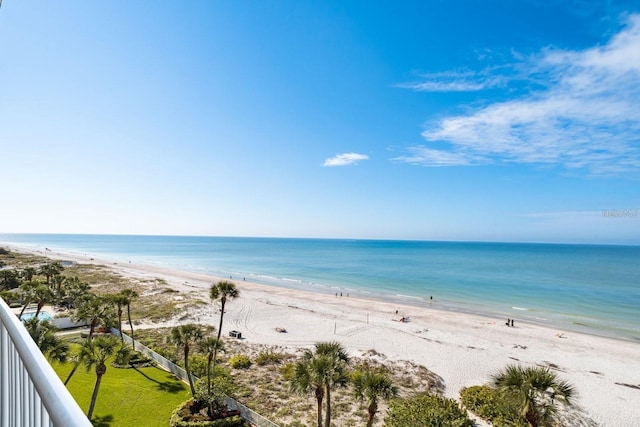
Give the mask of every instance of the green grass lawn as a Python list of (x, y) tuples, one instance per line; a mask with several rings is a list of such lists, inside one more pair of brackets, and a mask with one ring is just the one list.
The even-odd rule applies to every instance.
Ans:
[[(146, 426), (151, 427), (168, 426), (170, 417), (174, 409), (182, 403), (190, 398), (189, 387), (169, 373), (159, 368), (153, 367), (123, 369), (115, 368), (108, 364), (107, 371), (102, 380), (93, 417), (94, 426), (107, 427), (128, 427), (132, 426), (141, 427)], [(85, 414), (88, 409), (96, 377), (94, 370), (87, 372), (83, 365), (76, 370), (67, 387)], [(61, 364), (54, 363), (53, 367), (63, 382), (72, 368), (72, 364), (67, 363)]]

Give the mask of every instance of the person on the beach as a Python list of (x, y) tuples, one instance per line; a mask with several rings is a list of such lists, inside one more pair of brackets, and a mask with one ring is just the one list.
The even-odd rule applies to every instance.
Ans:
[(514, 321), (515, 320), (511, 319), (511, 325), (509, 326), (514, 327)]
[(511, 326), (511, 319), (508, 318), (506, 322), (506, 326), (509, 326), (507, 327)]

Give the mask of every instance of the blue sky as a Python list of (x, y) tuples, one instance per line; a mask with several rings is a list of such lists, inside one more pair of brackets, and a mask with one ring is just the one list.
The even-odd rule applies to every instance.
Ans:
[(2, 180), (0, 232), (154, 234), (555, 242), (640, 244), (640, 1), (409, 1), (405, 2), (337, 1), (44, 2), (4, 0), (0, 9), (0, 157)]

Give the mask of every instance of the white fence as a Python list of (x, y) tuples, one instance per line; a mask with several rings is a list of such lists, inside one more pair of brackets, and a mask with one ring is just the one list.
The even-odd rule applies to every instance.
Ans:
[(243, 419), (249, 422), (253, 425), (260, 427), (280, 427), (271, 421), (264, 417), (232, 398), (226, 396), (225, 400), (225, 404), (231, 409), (240, 411), (240, 414)]
[(30, 426), (37, 427), (90, 427), (91, 424), (30, 336), (22, 323), (0, 297), (0, 427)]
[(76, 328), (89, 325), (88, 321), (75, 321), (70, 317), (55, 317), (51, 320), (51, 324), (62, 330)]
[[(230, 397), (225, 397), (225, 403), (230, 409), (239, 410), (242, 418), (254, 425), (260, 427), (280, 427), (271, 421)], [(183, 381), (188, 382), (188, 377), (186, 371), (181, 367), (155, 352), (137, 341), (135, 343), (135, 349), (141, 352), (153, 360), (159, 365), (175, 375)], [(132, 341), (128, 335), (123, 334), (124, 341), (128, 343)], [(119, 336), (119, 331), (113, 327), (111, 331), (114, 336)], [(192, 376), (194, 381), (198, 378)]]

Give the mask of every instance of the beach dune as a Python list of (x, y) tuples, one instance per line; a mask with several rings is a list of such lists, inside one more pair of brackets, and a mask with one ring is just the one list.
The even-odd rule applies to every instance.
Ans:
[[(240, 291), (240, 297), (227, 304), (222, 334), (227, 335), (230, 330), (239, 330), (246, 342), (292, 348), (311, 347), (317, 341), (339, 341), (353, 355), (360, 355), (374, 349), (381, 361), (410, 361), (425, 367), (443, 378), (447, 397), (458, 398), (461, 388), (488, 383), (493, 373), (512, 363), (550, 367), (562, 379), (571, 382), (578, 392), (576, 403), (588, 425), (619, 427), (634, 427), (640, 425), (640, 343), (613, 339), (544, 327), (515, 320), (514, 327), (507, 327), (503, 319), (439, 310), (436, 298), (432, 307), (401, 306), (395, 303), (344, 296), (338, 296), (262, 285), (234, 279)], [(210, 285), (221, 279), (213, 276), (162, 269), (146, 265), (103, 263), (124, 276), (140, 279), (161, 278), (172, 288), (185, 293), (201, 292), (204, 299)], [(220, 317), (211, 305), (193, 312), (189, 320), (216, 326)], [(50, 251), (45, 254), (53, 258), (89, 262), (89, 258)], [(403, 316), (410, 318), (407, 322), (394, 321)], [(143, 323), (140, 327), (158, 326)], [(25, 248), (11, 248), (24, 252)]]

